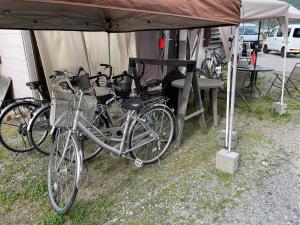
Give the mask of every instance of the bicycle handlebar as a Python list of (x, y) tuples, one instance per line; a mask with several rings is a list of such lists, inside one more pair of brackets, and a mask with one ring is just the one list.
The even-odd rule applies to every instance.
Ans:
[[(96, 85), (93, 85), (89, 88), (85, 90), (82, 90), (77, 88), (73, 86), (71, 79), (68, 75), (69, 73), (66, 71), (54, 71), (54, 75), (53, 73), (49, 78), (53, 80), (51, 81), (55, 82), (56, 79), (57, 81), (57, 82), (60, 86), (64, 87), (66, 86), (65, 84), (67, 83), (68, 88), (75, 92), (83, 93), (89, 93), (94, 90), (95, 86)], [(73, 76), (73, 78), (75, 77), (77, 76)]]

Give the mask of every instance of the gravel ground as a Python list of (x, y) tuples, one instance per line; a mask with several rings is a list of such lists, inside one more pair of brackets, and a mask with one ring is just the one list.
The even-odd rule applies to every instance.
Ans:
[(296, 224), (300, 224), (300, 137), (300, 128), (298, 124), (296, 128), (294, 124), (286, 124), (285, 126), (267, 127), (260, 126), (259, 129), (264, 129), (265, 134), (270, 136), (276, 146), (276, 148), (272, 159), (271, 159), (263, 164), (267, 167), (272, 167), (271, 171), (266, 176), (262, 183), (248, 192), (244, 193), (242, 197), (236, 201), (236, 205), (224, 212), (224, 219), (222, 224)]
[[(289, 105), (289, 113), (284, 116), (278, 116), (271, 112), (272, 98), (261, 98), (248, 101), (253, 110), (249, 113), (243, 104), (238, 100), (236, 110), (234, 125), (239, 135), (239, 143), (236, 152), (240, 153), (241, 159), (237, 174), (231, 175), (221, 172), (215, 168), (215, 154), (221, 147), (217, 145), (217, 138), (221, 129), (225, 128), (225, 120), (223, 115), (218, 128), (211, 127), (208, 134), (204, 135), (200, 130), (197, 120), (189, 120), (185, 125), (183, 143), (180, 149), (171, 148), (160, 163), (139, 168), (124, 159), (113, 159), (107, 154), (100, 155), (91, 162), (85, 165), (82, 185), (71, 211), (65, 215), (59, 215), (52, 210), (47, 197), (46, 176), (47, 158), (37, 153), (13, 154), (0, 146), (0, 224), (138, 224), (201, 224), (205, 225), (234, 224), (300, 224), (300, 104), (287, 98), (286, 100)], [(223, 114), (225, 110), (224, 103), (220, 99), (219, 113)], [(260, 86), (268, 88), (267, 79), (260, 79)], [(275, 89), (270, 93), (276, 97), (280, 91)], [(211, 121), (211, 116), (206, 118)]]

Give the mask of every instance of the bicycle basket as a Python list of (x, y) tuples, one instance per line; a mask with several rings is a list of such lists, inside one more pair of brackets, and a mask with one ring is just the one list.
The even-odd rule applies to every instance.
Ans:
[(74, 79), (75, 83), (74, 87), (75, 86), (80, 89), (83, 90), (85, 90), (91, 87), (89, 76), (89, 74), (82, 74), (84, 75), (76, 76)]
[[(64, 128), (68, 128), (72, 127), (74, 120), (75, 114), (79, 101), (79, 96), (70, 93), (58, 91), (53, 91), (52, 94), (51, 106), (50, 115), (50, 125), (52, 126)], [(92, 123), (96, 109), (97, 105), (97, 101), (94, 96), (84, 95), (82, 101), (80, 109), (81, 109), (81, 114), (88, 122)]]
[(114, 79), (114, 83), (113, 81), (114, 86), (118, 87), (119, 90), (115, 90), (116, 95), (122, 97), (129, 97), (130, 93), (131, 93), (132, 79), (129, 77), (124, 75), (118, 78)]

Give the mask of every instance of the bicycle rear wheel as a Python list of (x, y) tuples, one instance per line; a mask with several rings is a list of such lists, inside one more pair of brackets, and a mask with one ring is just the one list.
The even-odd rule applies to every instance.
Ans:
[(29, 122), (34, 112), (39, 106), (38, 104), (30, 101), (20, 101), (11, 104), (5, 108), (2, 112), (0, 116), (0, 143), (9, 150), (16, 152), (24, 152), (32, 150), (33, 148), (28, 139), (28, 135), (27, 128)]
[(174, 136), (175, 126), (174, 116), (171, 110), (167, 106), (161, 105), (156, 105), (148, 109), (139, 116), (139, 120), (135, 121), (130, 128), (129, 133), (129, 148), (141, 146), (131, 152), (132, 157), (141, 160), (145, 164), (153, 163), (163, 156), (169, 147)]
[[(61, 214), (65, 213), (70, 210), (75, 200), (78, 191), (77, 182), (80, 178), (81, 169), (82, 162), (80, 162), (81, 158), (79, 152), (81, 151), (75, 135), (70, 136), (69, 140), (67, 140), (68, 135), (59, 135), (53, 144), (48, 166), (48, 195), (52, 206), (54, 210)], [(66, 145), (66, 151), (63, 156), (63, 152)]]
[(28, 138), (31, 145), (35, 147), (36, 150), (42, 153), (47, 155), (50, 154), (51, 148), (51, 146), (53, 142), (53, 138), (51, 133), (52, 127), (50, 124), (50, 109), (51, 109), (50, 105), (47, 105), (37, 110), (34, 115), (29, 124), (28, 129)]

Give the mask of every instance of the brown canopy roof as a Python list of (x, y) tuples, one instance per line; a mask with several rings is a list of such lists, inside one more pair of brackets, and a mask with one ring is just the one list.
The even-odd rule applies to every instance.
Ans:
[(231, 25), (240, 23), (240, 0), (0, 0), (0, 28), (14, 29), (71, 30), (94, 31), (122, 32), (142, 30), (161, 29), (168, 29), (191, 28), (213, 26)]

